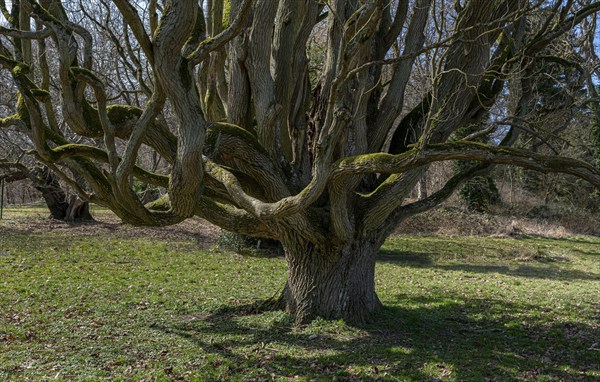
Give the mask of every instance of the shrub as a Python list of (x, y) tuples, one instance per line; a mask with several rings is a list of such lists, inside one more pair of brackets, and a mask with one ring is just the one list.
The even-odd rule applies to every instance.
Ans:
[(216, 249), (223, 251), (232, 251), (244, 256), (255, 256), (268, 257), (279, 256), (283, 254), (283, 248), (277, 240), (265, 238), (257, 238), (222, 230), (216, 241)]

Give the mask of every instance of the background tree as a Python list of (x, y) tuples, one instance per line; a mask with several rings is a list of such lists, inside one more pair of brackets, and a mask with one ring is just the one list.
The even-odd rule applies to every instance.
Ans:
[(33, 148), (27, 136), (17, 129), (6, 128), (0, 131), (0, 178), (7, 184), (20, 181), (28, 181), (41, 195), (53, 219), (72, 221), (87, 220), (93, 220), (89, 210), (89, 202), (81, 199), (68, 191), (60, 181), (57, 175), (50, 171), (48, 167), (40, 164), (26, 153)]
[[(593, 122), (594, 106), (598, 98), (591, 76), (597, 76), (598, 62), (586, 47), (589, 38), (588, 34), (595, 34), (588, 26), (561, 36), (543, 50), (541, 58), (535, 65), (532, 74), (532, 89), (535, 101), (530, 114), (520, 120), (520, 128), (526, 131), (516, 142), (516, 146), (533, 152), (551, 155), (559, 155), (577, 158), (593, 163), (594, 151)], [(563, 177), (556, 174), (549, 176), (543, 176), (535, 172), (524, 170), (521, 174), (521, 181), (525, 189), (542, 198), (545, 204), (554, 201), (560, 201), (573, 205), (575, 201), (591, 210), (597, 209), (597, 202), (591, 196), (594, 187), (571, 177)]]
[[(534, 87), (540, 64), (551, 58), (561, 70), (569, 70), (564, 57), (593, 50), (593, 40), (550, 54), (545, 50), (562, 37), (576, 34), (585, 26), (592, 33), (600, 3), (588, 1), (475, 0), (450, 2), (443, 0), (334, 0), (326, 3), (311, 0), (109, 1), (0, 0), (6, 26), (0, 28), (0, 65), (10, 74), (16, 96), (13, 114), (2, 118), (0, 126), (20, 124), (35, 147), (35, 155), (84, 199), (109, 208), (126, 222), (141, 225), (169, 225), (197, 215), (233, 232), (276, 239), (283, 244), (290, 273), (279, 302), (301, 323), (318, 315), (362, 322), (381, 307), (374, 288), (375, 256), (386, 237), (407, 217), (429, 210), (451, 195), (465, 180), (489, 172), (495, 164), (515, 165), (537, 171), (570, 173), (600, 188), (600, 171), (586, 161), (510, 147), (525, 135), (541, 135), (526, 123), (536, 117), (539, 96)], [(410, 203), (406, 198), (432, 162), (464, 159), (481, 163), (458, 173), (424, 199)], [(134, 188), (144, 183), (162, 188), (163, 197), (146, 205)], [(308, 56), (309, 41), (323, 28), (321, 62)], [(457, 130), (471, 125), (490, 126), (459, 141), (449, 140)], [(490, 144), (474, 143), (473, 138), (496, 133)], [(143, 156), (153, 154), (160, 166), (149, 167)], [(417, 78), (424, 78), (417, 93), (409, 91)], [(76, 173), (85, 180), (85, 187), (71, 174)]]
[(16, 128), (0, 129), (0, 178), (8, 185), (21, 181), (29, 183), (40, 193), (53, 219), (72, 221), (83, 220), (92, 220), (89, 208), (89, 203), (68, 192), (57, 176), (45, 166), (41, 165), (26, 153), (33, 148), (28, 137)]
[[(459, 196), (469, 210), (480, 212), (487, 212), (490, 206), (500, 202), (500, 194), (496, 185), (494, 178), (491, 174), (484, 175), (475, 177), (466, 181), (458, 191)], [(456, 139), (463, 139), (472, 134), (478, 134), (482, 129), (475, 125), (471, 125), (460, 129), (454, 134)], [(467, 161), (457, 161), (453, 163), (454, 172), (459, 173), (477, 166), (477, 162)], [(486, 135), (485, 137), (473, 140), (484, 143), (489, 143), (490, 137)]]

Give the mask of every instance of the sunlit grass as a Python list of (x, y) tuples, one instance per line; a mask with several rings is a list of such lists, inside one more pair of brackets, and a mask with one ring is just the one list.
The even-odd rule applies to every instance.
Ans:
[(104, 235), (80, 237), (53, 233), (23, 233), (12, 231), (8, 220), (0, 223), (0, 380), (185, 380), (208, 381), (290, 380), (479, 381), (593, 381), (600, 377), (600, 299), (600, 238), (575, 237), (570, 239), (510, 238), (393, 237), (385, 244), (377, 266), (377, 289), (386, 308), (368, 325), (353, 328), (342, 321), (317, 320), (305, 328), (294, 328), (285, 312), (257, 310), (260, 301), (278, 294), (284, 283), (286, 270), (284, 259), (251, 257), (201, 250), (194, 240), (166, 241), (151, 237), (127, 239)]

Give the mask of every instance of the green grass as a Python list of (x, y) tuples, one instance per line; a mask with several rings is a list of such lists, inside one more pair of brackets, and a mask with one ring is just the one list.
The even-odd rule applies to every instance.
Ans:
[(294, 328), (284, 312), (255, 312), (256, 303), (277, 294), (285, 280), (285, 263), (281, 258), (270, 259), (204, 251), (193, 241), (168, 241), (146, 237), (130, 239), (107, 236), (76, 236), (48, 233), (25, 233), (0, 220), (0, 380), (39, 380), (252, 381), (288, 380), (393, 381), (599, 381), (600, 375), (600, 338), (600, 238), (543, 239), (411, 237), (392, 237), (384, 246), (377, 267), (377, 288), (386, 309), (370, 324), (356, 328), (339, 321), (317, 320), (305, 328)]
[[(9, 220), (15, 219), (20, 220), (26, 218), (32, 218), (36, 219), (48, 217), (50, 213), (47, 206), (41, 202), (24, 205), (14, 205), (4, 206), (3, 211), (4, 219)], [(104, 207), (94, 204), (90, 204), (90, 210), (94, 216), (103, 215), (108, 215), (115, 216), (112, 212)]]

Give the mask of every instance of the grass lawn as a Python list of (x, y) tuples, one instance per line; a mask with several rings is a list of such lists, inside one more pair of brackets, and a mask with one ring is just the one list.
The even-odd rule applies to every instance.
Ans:
[(257, 302), (275, 295), (284, 283), (286, 272), (284, 259), (249, 257), (211, 251), (194, 236), (161, 236), (146, 232), (122, 234), (120, 225), (87, 225), (46, 230), (21, 226), (24, 217), (9, 209), (0, 223), (0, 380), (169, 381), (311, 381), (600, 381), (600, 238), (581, 237), (562, 239), (524, 238), (391, 237), (383, 248), (377, 267), (377, 289), (386, 309), (369, 325), (355, 328), (340, 321), (317, 320), (304, 328), (293, 328), (289, 318), (280, 311), (256, 313)]

